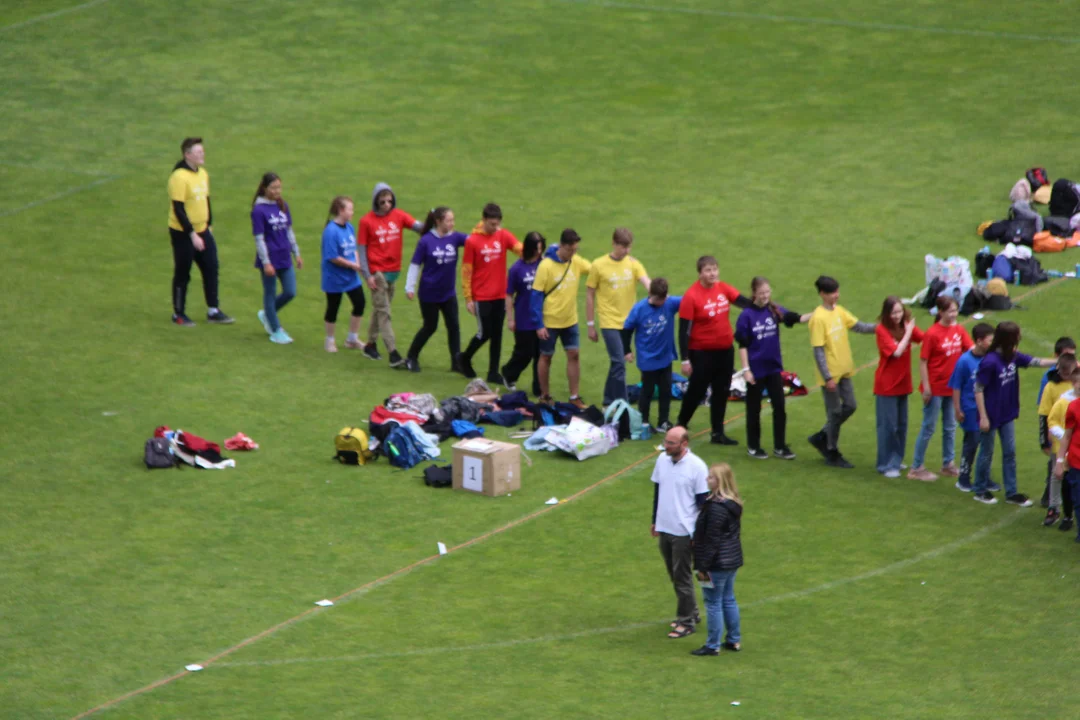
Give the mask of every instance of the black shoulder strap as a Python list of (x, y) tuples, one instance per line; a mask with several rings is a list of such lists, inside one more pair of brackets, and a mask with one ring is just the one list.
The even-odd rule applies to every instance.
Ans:
[(558, 288), (566, 277), (570, 270), (572, 266), (573, 257), (566, 263), (567, 267), (563, 274), (556, 283), (551, 289), (544, 292), (544, 297), (546, 298)]

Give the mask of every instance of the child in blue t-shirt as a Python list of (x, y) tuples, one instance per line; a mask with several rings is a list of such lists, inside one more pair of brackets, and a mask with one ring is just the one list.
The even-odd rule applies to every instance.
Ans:
[[(975, 344), (959, 358), (948, 383), (953, 392), (952, 398), (955, 417), (963, 429), (962, 456), (958, 479), (954, 486), (963, 492), (971, 492), (973, 488), (971, 478), (980, 438), (978, 411), (974, 395), (975, 376), (982, 359), (986, 354), (992, 342), (994, 327), (986, 323), (980, 323), (973, 328), (972, 335)], [(991, 491), (1001, 490), (999, 486), (992, 484)]]
[(651, 402), (655, 389), (659, 387), (659, 421), (656, 427), (660, 432), (670, 429), (669, 411), (672, 393), (672, 363), (677, 359), (674, 329), (682, 296), (668, 296), (669, 288), (665, 278), (656, 278), (651, 281), (649, 296), (635, 304), (624, 323), (624, 330), (627, 334), (626, 347), (630, 347), (636, 330), (637, 365), (641, 371), (642, 384), (639, 405), (643, 423), (648, 423)]
[(337, 352), (335, 337), (336, 320), (343, 293), (349, 296), (352, 305), (348, 335), (345, 344), (346, 348), (357, 349), (364, 347), (357, 335), (365, 306), (365, 298), (359, 273), (367, 273), (366, 261), (358, 259), (355, 230), (350, 222), (354, 212), (354, 205), (351, 199), (345, 196), (338, 196), (332, 201), (329, 212), (330, 217), (323, 231), (322, 246), (321, 286), (327, 298), (327, 306), (324, 318), (326, 331), (325, 350), (332, 353)]

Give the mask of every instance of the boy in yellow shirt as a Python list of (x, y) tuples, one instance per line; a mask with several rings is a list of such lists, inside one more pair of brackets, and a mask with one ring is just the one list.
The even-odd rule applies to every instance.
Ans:
[(537, 268), (533, 285), (534, 293), (531, 302), (532, 315), (539, 326), (537, 333), (540, 342), (540, 353), (538, 371), (541, 390), (541, 402), (553, 402), (550, 392), (550, 368), (557, 341), (561, 339), (567, 358), (567, 374), (570, 393), (569, 402), (583, 410), (586, 406), (579, 393), (580, 373), (579, 347), (580, 337), (578, 326), (577, 293), (582, 275), (587, 275), (592, 265), (576, 253), (581, 238), (574, 230), (568, 228), (562, 232), (559, 245), (550, 247)]
[[(586, 284), (586, 315), (589, 340), (597, 343), (601, 334), (608, 353), (610, 364), (603, 391), (603, 405), (607, 406), (619, 399), (627, 400), (625, 372), (625, 363), (632, 358), (630, 347), (625, 337), (624, 323), (636, 301), (636, 284), (641, 283), (648, 293), (650, 280), (642, 264), (629, 255), (633, 239), (632, 232), (624, 227), (614, 230), (612, 252), (593, 261)], [(595, 316), (598, 310), (600, 331), (597, 332)]]
[(809, 443), (821, 453), (829, 466), (850, 469), (854, 466), (844, 458), (838, 447), (841, 425), (856, 412), (857, 406), (851, 377), (855, 371), (848, 338), (848, 330), (864, 334), (875, 333), (876, 324), (861, 322), (839, 304), (839, 283), (829, 276), (821, 276), (814, 282), (823, 303), (811, 314), (809, 322), (810, 340), (814, 355), (818, 385), (822, 387), (827, 421), (821, 430), (808, 438)]
[(1077, 397), (1080, 392), (1080, 368), (1074, 356), (1069, 354), (1063, 354), (1059, 356), (1056, 368), (1056, 378), (1052, 377), (1043, 391), (1039, 406), (1040, 426), (1040, 440), (1045, 443), (1043, 450), (1049, 453), (1051, 470), (1049, 488), (1048, 508), (1043, 526), (1051, 526), (1061, 517), (1060, 530), (1067, 531), (1073, 527), (1073, 503), (1069, 492), (1061, 493), (1061, 479), (1054, 479), (1052, 470), (1059, 446), (1065, 430), (1065, 416), (1069, 403)]
[(183, 158), (174, 166), (167, 187), (170, 204), (168, 223), (174, 258), (174, 273), (172, 282), (173, 324), (188, 327), (196, 325), (185, 313), (187, 287), (190, 281), (190, 270), (193, 262), (198, 266), (202, 275), (205, 299), (208, 307), (207, 321), (218, 324), (230, 324), (235, 321), (218, 308), (218, 261), (216, 243), (213, 236), (208, 174), (204, 167), (205, 154), (201, 138), (189, 138), (181, 143)]

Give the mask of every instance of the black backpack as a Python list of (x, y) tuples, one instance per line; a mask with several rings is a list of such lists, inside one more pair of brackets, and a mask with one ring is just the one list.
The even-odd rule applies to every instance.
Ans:
[(1035, 167), (1027, 170), (1025, 176), (1030, 185), (1032, 192), (1049, 183), (1047, 171), (1041, 167)]
[(988, 270), (992, 267), (995, 257), (993, 253), (980, 250), (976, 255), (974, 265), (976, 278), (986, 278)]
[(169, 441), (162, 437), (153, 437), (146, 441), (144, 451), (144, 463), (148, 469), (155, 469), (178, 468), (179, 465), (175, 456), (171, 451)]
[(930, 284), (921, 305), (923, 308), (928, 309), (935, 307), (937, 298), (947, 287), (946, 283), (942, 279), (935, 278)]
[(1042, 269), (1041, 264), (1038, 259), (1033, 257), (1029, 258), (1013, 258), (1011, 261), (1014, 272), (1018, 272), (1020, 283), (1024, 285), (1033, 285), (1048, 281), (1049, 277), (1046, 272)]
[(434, 488), (450, 487), (452, 484), (452, 465), (448, 465), (441, 467), (433, 464), (424, 469), (423, 473), (425, 484)]

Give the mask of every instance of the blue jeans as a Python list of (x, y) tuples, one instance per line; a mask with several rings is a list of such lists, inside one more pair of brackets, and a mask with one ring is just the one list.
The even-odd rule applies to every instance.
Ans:
[(889, 470), (899, 471), (902, 464), (906, 448), (906, 439), (908, 423), (908, 396), (883, 396), (875, 395), (876, 405), (877, 439), (877, 471), (883, 473)]
[(918, 468), (924, 466), (925, 454), (930, 441), (935, 431), (938, 412), (942, 417), (942, 467), (948, 465), (954, 461), (955, 455), (955, 440), (956, 424), (952, 398), (933, 396), (929, 404), (924, 404), (922, 424), (920, 432), (915, 444), (913, 467)]
[(737, 570), (714, 570), (709, 572), (714, 588), (702, 588), (704, 602), (706, 609), (708, 630), (706, 646), (713, 649), (720, 649), (722, 632), (726, 629), (726, 641), (730, 643), (739, 643), (741, 638), (739, 609), (734, 594), (734, 586)]
[(996, 429), (980, 434), (978, 457), (976, 463), (975, 485), (974, 489), (976, 493), (985, 492), (989, 484), (995, 443), (995, 434), (1000, 436), (1002, 448), (1002, 480), (1007, 497), (1017, 493), (1017, 479), (1015, 433), (1014, 421), (1010, 421)]
[[(294, 267), (284, 269), (275, 269), (276, 276), (268, 276), (260, 270), (264, 293), (263, 302), (266, 319), (273, 331), (277, 331), (281, 327), (277, 317), (277, 312), (292, 300), (296, 294), (296, 280)], [(276, 296), (277, 283), (279, 279), (282, 287), (282, 293)]]
[(564, 350), (569, 351), (578, 350), (580, 343), (579, 327), (576, 324), (566, 328), (557, 329), (553, 328), (547, 328), (548, 336), (548, 340), (540, 340), (540, 355), (554, 356), (557, 341), (561, 339)]
[[(1067, 470), (1064, 480), (1068, 488), (1067, 492), (1071, 492), (1074, 508), (1080, 508), (1080, 470), (1074, 469), (1070, 466)], [(1080, 529), (1079, 527), (1077, 537), (1080, 542)]]
[(971, 431), (965, 430), (963, 436), (961, 462), (959, 468), (959, 476), (958, 481), (961, 485), (970, 486), (971, 482), (972, 473), (980, 441), (981, 433), (977, 430)]
[(623, 331), (616, 329), (601, 329), (600, 332), (604, 341), (610, 362), (609, 371), (605, 382), (603, 396), (603, 404), (607, 406), (619, 399), (626, 400), (627, 396), (625, 365), (624, 357), (626, 353), (623, 342)]

